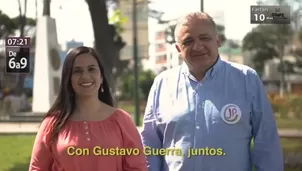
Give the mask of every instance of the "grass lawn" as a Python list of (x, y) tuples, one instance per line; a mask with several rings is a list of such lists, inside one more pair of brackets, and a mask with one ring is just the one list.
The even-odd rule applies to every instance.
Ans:
[(290, 152), (288, 153), (295, 152), (301, 152), (302, 154), (302, 138), (298, 139), (300, 138), (296, 139), (298, 138), (282, 138), (281, 140), (282, 146), (284, 150), (284, 152)]
[(1, 153), (0, 158), (0, 170), (3, 171), (27, 171), (32, 149), (32, 146), (34, 141), (35, 135), (1, 135), (0, 138), (0, 149)]
[[(4, 136), (0, 135), (0, 149), (1, 153), (0, 158), (0, 171), (26, 171), (28, 170), (28, 166), (31, 154), (32, 146), (34, 141), (35, 135), (6, 135)], [(282, 139), (282, 143), (283, 145), (284, 151), (289, 152), (296, 152), (300, 151), (302, 154), (302, 139)], [(296, 171), (294, 170), (284, 170), (287, 171)]]
[(118, 107), (126, 111), (131, 114), (134, 114), (135, 112), (135, 108), (134, 101), (132, 104), (128, 102), (119, 102), (118, 105)]
[[(118, 102), (118, 107), (122, 109), (132, 115), (133, 120), (135, 120), (135, 105), (130, 103), (120, 102), (119, 104)], [(139, 125), (141, 126), (143, 122), (144, 112), (144, 108), (145, 108), (144, 104), (141, 104), (140, 109), (140, 123)]]

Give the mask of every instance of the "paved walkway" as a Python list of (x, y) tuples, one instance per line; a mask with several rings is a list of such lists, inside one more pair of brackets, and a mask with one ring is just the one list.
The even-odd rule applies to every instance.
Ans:
[[(0, 134), (36, 134), (39, 127), (40, 123), (0, 123)], [(280, 129), (278, 132), (281, 137), (302, 137), (302, 130), (292, 129)], [(142, 128), (143, 127), (138, 127), (138, 129), (141, 133)]]

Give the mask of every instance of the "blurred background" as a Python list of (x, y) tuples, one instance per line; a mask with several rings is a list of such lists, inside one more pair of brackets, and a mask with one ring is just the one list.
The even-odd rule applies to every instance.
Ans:
[[(256, 69), (263, 81), (274, 110), (284, 151), (286, 171), (302, 171), (302, 15), (302, 2), (298, 0), (265, 0), (261, 1), (251, 0), (185, 0), (86, 0), (0, 0), (0, 155), (0, 171), (27, 171), (30, 158), (33, 142), (43, 115), (39, 115), (32, 112), (34, 63), (36, 49), (40, 47), (36, 43), (36, 27), (38, 19), (43, 15), (48, 15), (56, 20), (58, 42), (60, 46), (59, 56), (62, 62), (70, 49), (82, 45), (94, 47), (101, 54), (109, 54), (110, 58), (104, 58), (103, 60), (109, 72), (110, 82), (118, 106), (130, 113), (140, 131), (147, 97), (155, 76), (165, 70), (182, 64), (182, 60), (174, 48), (175, 41), (174, 36), (175, 20), (178, 16), (191, 11), (204, 11), (210, 14), (218, 25), (218, 30), (223, 41), (223, 45), (219, 50), (223, 59), (251, 66)], [(5, 74), (5, 45), (4, 41), (7, 36), (23, 36), (30, 37), (32, 41), (30, 54), (31, 70), (30, 74)], [(291, 9), (291, 25), (261, 24), (250, 24), (250, 5), (289, 5)]]

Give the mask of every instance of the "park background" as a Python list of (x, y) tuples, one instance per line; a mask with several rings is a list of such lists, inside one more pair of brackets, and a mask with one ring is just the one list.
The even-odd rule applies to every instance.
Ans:
[[(136, 8), (136, 16), (133, 16), (133, 1), (127, 0), (53, 0), (49, 1), (25, 0), (0, 0), (0, 134), (0, 171), (27, 171), (35, 135), (42, 117), (30, 115), (20, 115), (31, 111), (35, 54), (35, 50), (40, 47), (35, 44), (37, 19), (45, 13), (45, 5), (50, 7), (50, 16), (56, 19), (59, 45), (61, 45), (60, 56), (62, 62), (68, 51), (77, 46), (83, 45), (95, 47), (100, 54), (113, 54), (110, 58), (105, 58), (105, 63), (113, 71), (110, 75), (110, 82), (116, 95), (117, 105), (131, 114), (140, 131), (147, 96), (155, 76), (165, 70), (179, 65), (183, 62), (173, 47), (175, 42), (173, 32), (175, 25), (175, 19), (181, 14), (192, 11), (203, 10), (213, 16), (218, 25), (218, 29), (224, 44), (219, 50), (223, 59), (248, 65), (256, 69), (263, 81), (274, 111), (284, 151), (286, 171), (302, 171), (302, 44), (302, 2), (297, 0), (270, 0), (262, 1), (248, 0), (244, 1), (240, 0), (192, 0), (188, 1), (174, 0), (149, 1), (145, 0), (137, 0), (135, 4)], [(31, 57), (31, 73), (27, 75), (5, 74), (5, 51), (4, 38), (8, 36), (27, 36), (32, 38)], [(291, 25), (255, 24), (250, 24), (250, 15), (249, 11), (251, 5), (284, 5), (285, 3), (291, 7)], [(137, 35), (137, 43), (133, 42), (133, 35)], [(133, 23), (137, 25), (137, 29), (133, 29)], [(133, 53), (136, 48), (138, 53)]]

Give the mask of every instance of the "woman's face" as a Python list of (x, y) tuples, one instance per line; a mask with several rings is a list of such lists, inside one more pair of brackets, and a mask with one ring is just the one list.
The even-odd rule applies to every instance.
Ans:
[(81, 97), (94, 96), (98, 96), (98, 92), (103, 80), (99, 66), (96, 59), (92, 56), (88, 54), (82, 54), (78, 56), (77, 56), (74, 62), (74, 63), (72, 71), (71, 81), (72, 87), (75, 93), (75, 96), (79, 98)]

